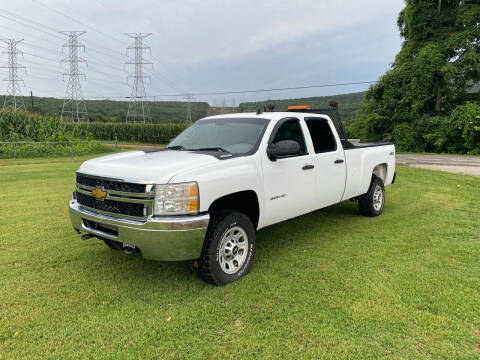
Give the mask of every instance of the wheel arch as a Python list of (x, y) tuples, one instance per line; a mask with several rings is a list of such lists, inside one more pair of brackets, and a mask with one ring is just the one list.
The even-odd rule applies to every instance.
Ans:
[(253, 190), (246, 190), (242, 191), (236, 192), (221, 196), (212, 202), (209, 207), (208, 212), (211, 213), (220, 210), (236, 210), (241, 212), (245, 214), (251, 221), (255, 229), (257, 229), (259, 222), (260, 212), (260, 208), (259, 199), (257, 193)]
[(374, 175), (378, 178), (382, 180), (385, 185), (387, 177), (388, 171), (388, 164), (386, 163), (382, 163), (375, 166), (372, 171), (372, 175)]

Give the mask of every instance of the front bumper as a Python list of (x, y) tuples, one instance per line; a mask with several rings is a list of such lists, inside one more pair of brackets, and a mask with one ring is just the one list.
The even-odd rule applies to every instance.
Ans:
[(97, 237), (116, 241), (139, 248), (144, 258), (153, 260), (168, 261), (186, 260), (199, 258), (210, 218), (208, 213), (195, 216), (152, 217), (145, 221), (139, 221), (123, 219), (101, 214), (95, 213), (84, 208), (74, 199), (69, 202), (70, 217), (73, 226), (79, 233), (87, 233)]

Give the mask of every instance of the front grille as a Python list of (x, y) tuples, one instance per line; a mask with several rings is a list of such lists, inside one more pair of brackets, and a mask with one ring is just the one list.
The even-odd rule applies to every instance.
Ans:
[(76, 180), (77, 184), (79, 184), (91, 187), (102, 187), (106, 190), (111, 190), (123, 192), (138, 193), (145, 193), (147, 185), (143, 184), (129, 183), (128, 182), (114, 181), (100, 178), (92, 177), (85, 176), (80, 174), (76, 174)]
[(119, 201), (108, 200), (108, 199), (101, 201), (96, 200), (94, 197), (87, 195), (81, 193), (77, 191), (76, 194), (76, 198), (79, 204), (87, 207), (106, 212), (123, 215), (135, 217), (145, 217), (144, 210), (145, 208), (144, 204), (136, 203), (131, 203)]

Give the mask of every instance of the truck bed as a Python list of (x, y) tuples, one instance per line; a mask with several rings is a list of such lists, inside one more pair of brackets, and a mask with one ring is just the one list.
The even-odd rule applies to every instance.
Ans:
[(342, 141), (342, 143), (344, 150), (348, 150), (362, 148), (375, 147), (380, 146), (393, 145), (393, 143), (391, 142), (362, 142), (354, 143), (347, 141)]

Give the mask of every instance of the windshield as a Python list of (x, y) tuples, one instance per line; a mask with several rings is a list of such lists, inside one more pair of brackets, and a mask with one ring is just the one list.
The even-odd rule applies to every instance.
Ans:
[(245, 154), (251, 152), (257, 145), (268, 123), (268, 119), (254, 118), (216, 118), (212, 119), (199, 120), (185, 130), (169, 143), (167, 148), (173, 148), (177, 150), (196, 150), (219, 151), (224, 151), (236, 154)]

